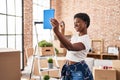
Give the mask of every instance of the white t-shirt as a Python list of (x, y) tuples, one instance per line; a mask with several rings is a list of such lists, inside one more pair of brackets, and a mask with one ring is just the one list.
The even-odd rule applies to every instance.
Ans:
[(88, 35), (87, 34), (82, 36), (80, 36), (77, 34), (78, 35), (73, 35), (71, 39), (71, 43), (72, 43), (82, 42), (84, 44), (85, 48), (85, 50), (77, 51), (71, 51), (67, 50), (66, 59), (71, 61), (80, 62), (80, 61), (85, 59), (87, 54), (91, 48), (91, 41)]

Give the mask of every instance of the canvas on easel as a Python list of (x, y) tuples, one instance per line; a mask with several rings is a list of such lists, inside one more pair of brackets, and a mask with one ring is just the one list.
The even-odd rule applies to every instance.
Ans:
[(54, 18), (54, 14), (55, 10), (53, 9), (47, 9), (49, 10), (44, 10), (44, 17), (43, 28), (46, 29), (52, 29), (52, 25), (50, 23), (50, 19), (53, 18)]

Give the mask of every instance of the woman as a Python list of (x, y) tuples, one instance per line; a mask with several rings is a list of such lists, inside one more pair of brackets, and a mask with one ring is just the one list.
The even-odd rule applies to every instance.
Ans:
[(78, 13), (74, 15), (74, 27), (77, 33), (78, 34), (73, 35), (71, 39), (71, 41), (67, 40), (63, 34), (59, 31), (59, 22), (55, 19), (51, 19), (51, 23), (53, 27), (53, 30), (56, 35), (61, 43), (67, 50), (66, 58), (66, 62), (62, 69), (62, 80), (93, 80), (93, 77), (91, 72), (84, 60), (85, 59), (87, 54), (91, 48), (91, 41), (87, 33), (87, 30), (90, 24), (90, 20), (89, 16), (85, 13)]

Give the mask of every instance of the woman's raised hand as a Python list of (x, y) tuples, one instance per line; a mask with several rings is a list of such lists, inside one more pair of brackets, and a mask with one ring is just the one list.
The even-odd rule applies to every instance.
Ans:
[(52, 18), (50, 21), (52, 25), (54, 31), (55, 30), (59, 30), (59, 23), (56, 19)]

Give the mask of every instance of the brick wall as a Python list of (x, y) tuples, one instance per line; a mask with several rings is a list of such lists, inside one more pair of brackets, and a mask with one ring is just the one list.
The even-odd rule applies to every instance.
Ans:
[(33, 25), (32, 23), (33, 21), (32, 7), (33, 5), (32, 4), (32, 0), (24, 0), (24, 43), (25, 47), (32, 47), (32, 31), (33, 27), (32, 29)]
[[(118, 36), (120, 35), (120, 16), (120, 0), (85, 0), (87, 1), (81, 0), (51, 0), (52, 2), (52, 8), (55, 8), (55, 19), (56, 17), (59, 21), (64, 20), (66, 24), (66, 29), (65, 34), (70, 34), (74, 33), (73, 22), (73, 18), (74, 14), (80, 12), (84, 12), (88, 13), (91, 19), (91, 23), (89, 28), (88, 29), (88, 33), (92, 39), (96, 39), (100, 38), (104, 40), (104, 51), (108, 50), (107, 49), (107, 46), (112, 45), (116, 45), (120, 46), (120, 40), (118, 40)], [(32, 29), (33, 24), (32, 23), (33, 18), (32, 11), (32, 0), (23, 0), (24, 2), (24, 35), (24, 48), (32, 47)]]
[[(32, 31), (33, 27), (32, 29), (33, 25), (32, 23), (33, 21), (32, 6), (34, 6), (32, 4), (32, 0), (23, 0), (24, 2), (23, 1), (24, 5), (23, 3), (24, 9), (23, 8), (24, 16), (23, 14), (24, 20), (24, 50), (27, 50), (25, 49), (33, 46), (32, 42), (33, 43), (32, 35)], [(26, 61), (26, 60), (27, 59), (23, 60)], [(24, 57), (25, 57), (25, 56), (24, 55)]]
[(114, 45), (120, 46), (120, 40), (118, 40), (118, 36), (120, 36), (120, 0), (52, 0), (52, 8), (55, 8), (56, 12), (55, 13), (55, 19), (56, 17), (59, 21), (64, 20), (66, 24), (66, 29), (65, 34), (69, 34), (74, 33), (73, 28), (74, 30), (73, 25), (74, 27), (73, 22), (73, 18), (74, 14), (80, 12), (84, 12), (88, 13), (91, 19), (91, 23), (89, 28), (88, 29), (88, 34), (90, 35), (91, 39), (103, 39), (104, 41), (104, 51), (108, 50), (107, 49), (107, 46)]

